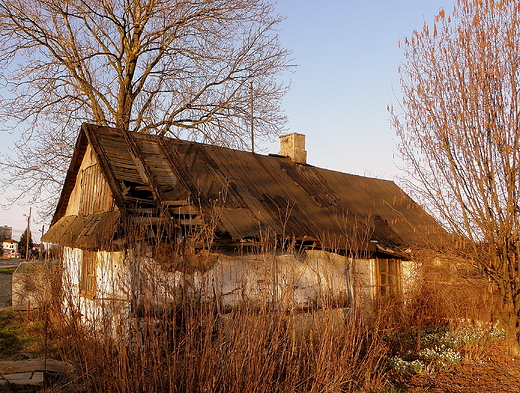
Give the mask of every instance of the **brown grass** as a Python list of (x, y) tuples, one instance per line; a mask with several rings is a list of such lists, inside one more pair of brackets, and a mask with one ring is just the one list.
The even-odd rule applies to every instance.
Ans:
[[(113, 392), (357, 392), (379, 392), (388, 386), (387, 357), (409, 348), (387, 339), (395, 332), (411, 331), (429, 325), (450, 325), (492, 319), (490, 299), (477, 279), (464, 277), (450, 265), (423, 262), (419, 277), (409, 289), (405, 299), (386, 299), (367, 308), (368, 301), (358, 301), (350, 308), (321, 308), (288, 311), (278, 310), (271, 304), (255, 304), (254, 308), (244, 304), (226, 312), (210, 300), (202, 301), (184, 293), (181, 305), (157, 308), (158, 299), (146, 303), (129, 318), (115, 326), (109, 323), (90, 326), (81, 323), (79, 310), (63, 308), (63, 301), (69, 294), (60, 290), (61, 272), (54, 268), (42, 273), (54, 293), (41, 292), (46, 299), (39, 311), (39, 316), (45, 323), (49, 341), (61, 343), (59, 356), (73, 365), (75, 370), (66, 385), (54, 387), (56, 391)], [(421, 346), (420, 340), (414, 341), (412, 345)]]
[[(76, 366), (76, 388), (83, 391), (104, 392), (330, 392), (376, 391), (383, 386), (383, 372), (387, 348), (379, 328), (382, 317), (369, 324), (366, 317), (356, 310), (342, 310), (339, 319), (337, 311), (323, 310), (302, 314), (287, 314), (283, 312), (242, 308), (223, 315), (212, 313), (207, 304), (185, 310), (172, 310), (159, 316), (146, 314), (132, 322), (132, 334), (124, 340), (119, 340), (106, 333), (89, 331), (82, 325), (68, 319), (54, 325), (54, 333), (67, 343), (62, 354), (63, 358)], [(308, 329), (302, 329), (302, 321), (313, 320)]]

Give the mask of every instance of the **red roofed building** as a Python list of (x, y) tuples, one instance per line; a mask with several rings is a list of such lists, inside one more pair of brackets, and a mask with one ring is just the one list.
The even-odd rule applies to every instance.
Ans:
[(19, 257), (18, 248), (18, 242), (12, 239), (7, 239), (2, 242), (3, 249), (3, 258), (17, 258)]

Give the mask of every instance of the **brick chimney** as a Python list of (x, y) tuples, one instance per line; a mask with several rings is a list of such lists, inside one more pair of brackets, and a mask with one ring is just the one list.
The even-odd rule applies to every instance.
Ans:
[(307, 153), (305, 150), (305, 135), (296, 133), (292, 133), (286, 135), (280, 136), (280, 150), (279, 154), (284, 156), (288, 156), (293, 161), (300, 164), (306, 164)]

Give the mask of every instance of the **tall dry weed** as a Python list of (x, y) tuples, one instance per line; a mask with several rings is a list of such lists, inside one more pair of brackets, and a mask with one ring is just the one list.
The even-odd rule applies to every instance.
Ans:
[[(53, 347), (53, 356), (58, 355), (75, 367), (68, 383), (62, 386), (61, 391), (111, 392), (337, 392), (378, 391), (384, 387), (387, 358), (390, 352), (388, 337), (394, 332), (416, 329), (417, 333), (427, 325), (443, 325), (492, 320), (492, 300), (482, 288), (484, 284), (466, 265), (458, 266), (425, 259), (419, 262), (418, 274), (407, 288), (405, 299), (384, 299), (374, 303), (359, 299), (361, 293), (354, 294), (358, 300), (346, 308), (328, 307), (329, 302), (322, 302), (304, 310), (276, 308), (271, 302), (238, 305), (232, 309), (223, 309), (216, 299), (197, 297), (183, 286), (170, 293), (153, 290), (163, 278), (154, 276), (158, 270), (148, 269), (147, 296), (138, 309), (134, 309), (127, 319), (114, 322), (89, 325), (82, 322), (81, 310), (77, 308), (66, 283), (56, 267), (43, 269), (38, 272), (38, 281), (47, 285), (33, 285), (43, 300), (37, 312), (46, 323), (46, 333), (52, 341), (61, 343), (59, 348)], [(181, 301), (168, 305), (166, 298), (174, 292)], [(115, 312), (114, 304), (106, 302), (107, 316)], [(50, 294), (44, 287), (53, 288)], [(417, 345), (421, 345), (418, 334)]]
[(90, 329), (75, 318), (63, 316), (60, 322), (54, 316), (53, 334), (64, 342), (61, 357), (75, 366), (74, 389), (87, 392), (310, 392), (335, 392), (374, 391), (383, 386), (384, 367), (386, 363), (387, 346), (382, 338), (387, 317), (381, 314), (368, 315), (365, 309), (323, 309), (304, 312), (289, 312), (273, 310), (271, 306), (251, 308), (244, 304), (228, 313), (219, 313), (216, 304), (185, 299), (186, 303), (176, 308), (157, 310), (152, 307), (142, 309), (139, 318), (133, 318), (125, 337), (115, 337), (112, 331)]
[[(49, 302), (41, 308), (51, 327), (48, 335), (63, 343), (60, 356), (73, 365), (75, 370), (67, 389), (88, 392), (231, 392), (377, 392), (384, 386), (387, 357), (390, 349), (386, 339), (391, 332), (432, 324), (446, 324), (453, 320), (485, 318), (482, 308), (477, 306), (482, 293), (467, 284), (467, 280), (451, 280), (446, 284), (448, 267), (419, 261), (420, 273), (407, 288), (406, 298), (386, 299), (374, 303), (362, 293), (349, 294), (350, 306), (325, 296), (304, 309), (277, 307), (272, 296), (254, 303), (240, 303), (232, 308), (221, 307), (218, 297), (198, 296), (212, 291), (201, 287), (210, 283), (199, 282), (197, 292), (187, 273), (183, 282), (165, 280), (159, 269), (151, 268), (148, 251), (134, 248), (143, 255), (133, 255), (132, 271), (138, 279), (132, 283), (128, 296), (133, 302), (133, 306), (122, 320), (113, 318), (121, 303), (100, 300), (97, 304), (103, 308), (101, 322), (85, 324), (66, 275), (53, 278), (61, 280)], [(164, 239), (159, 237), (155, 253), (166, 253), (169, 258), (162, 258), (177, 271), (191, 272), (187, 263), (206, 266), (209, 261), (196, 259), (211, 253), (190, 252), (189, 245), (180, 250), (165, 247)]]
[(495, 318), (493, 310), (496, 306), (496, 301), (489, 290), (489, 285), (486, 278), (470, 261), (448, 256), (440, 257), (434, 257), (429, 253), (423, 252), (415, 255), (417, 263), (417, 277), (406, 296), (406, 303), (409, 319), (424, 324), (438, 325), (447, 324), (454, 325), (472, 323), (478, 324), (493, 322)]

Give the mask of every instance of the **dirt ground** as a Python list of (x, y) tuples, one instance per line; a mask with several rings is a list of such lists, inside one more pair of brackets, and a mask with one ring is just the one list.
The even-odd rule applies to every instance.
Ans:
[(482, 392), (497, 393), (520, 393), (520, 359), (513, 359), (507, 355), (506, 343), (502, 341), (489, 340), (485, 347), (467, 348), (464, 359), (460, 365), (453, 366), (451, 371), (430, 373), (426, 372), (410, 376), (396, 376), (396, 383), (402, 391), (417, 393), (478, 393)]

